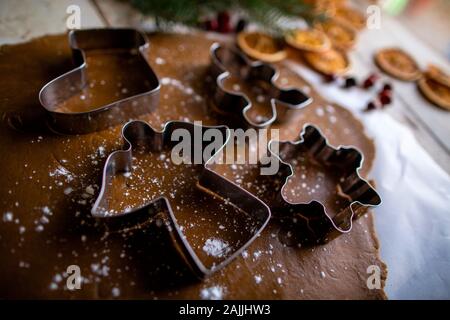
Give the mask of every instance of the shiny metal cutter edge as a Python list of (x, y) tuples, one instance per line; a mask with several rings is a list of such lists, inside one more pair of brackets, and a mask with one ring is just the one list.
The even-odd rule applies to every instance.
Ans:
[[(291, 112), (301, 109), (312, 103), (313, 99), (297, 88), (293, 87), (285, 88), (281, 88), (274, 83), (279, 76), (279, 70), (275, 67), (267, 63), (260, 61), (254, 61), (247, 58), (242, 52), (235, 48), (228, 46), (222, 46), (218, 43), (213, 43), (210, 48), (211, 68), (211, 74), (215, 80), (213, 98), (215, 108), (223, 112), (237, 116), (247, 125), (257, 128), (265, 128), (275, 122), (285, 122), (291, 118)], [(232, 59), (240, 62), (248, 67), (247, 75), (261, 80), (269, 84), (276, 98), (271, 98), (271, 105), (272, 117), (264, 122), (258, 123), (254, 122), (247, 116), (247, 112), (252, 108), (252, 104), (249, 98), (245, 94), (228, 90), (224, 87), (223, 82), (231, 74), (218, 55), (218, 50), (228, 50), (227, 54), (232, 56)], [(235, 110), (229, 111), (231, 108), (235, 108)]]
[[(147, 55), (149, 48), (149, 43), (145, 34), (135, 29), (125, 28), (101, 28), (95, 29), (71, 30), (68, 35), (69, 43), (76, 68), (52, 80), (43, 86), (39, 93), (39, 101), (48, 114), (47, 122), (51, 129), (59, 133), (68, 134), (81, 134), (98, 131), (123, 123), (140, 115), (150, 112), (157, 107), (159, 100), (160, 83), (155, 73), (148, 62)], [(113, 49), (116, 48), (137, 49), (142, 60), (150, 84), (151, 90), (140, 93), (111, 103), (86, 112), (58, 112), (57, 107), (63, 101), (80, 92), (87, 85), (87, 67), (85, 50), (102, 49)]]
[[(172, 241), (184, 260), (196, 276), (201, 279), (223, 268), (243, 252), (265, 228), (271, 217), (271, 210), (264, 202), (236, 184), (214, 172), (211, 168), (215, 159), (221, 152), (229, 140), (230, 134), (228, 127), (224, 126), (200, 126), (189, 122), (173, 121), (167, 122), (161, 131), (154, 130), (147, 122), (137, 120), (129, 122), (123, 126), (121, 135), (124, 141), (124, 148), (113, 152), (108, 156), (103, 169), (101, 190), (91, 210), (91, 215), (100, 220), (116, 223), (122, 227), (126, 224), (136, 225), (136, 221), (148, 219), (154, 210), (158, 211), (167, 207), (169, 223), (169, 229)], [(257, 220), (259, 226), (252, 237), (245, 242), (241, 247), (223, 261), (211, 268), (207, 268), (198, 257), (184, 236), (172, 210), (168, 199), (163, 196), (156, 198), (142, 206), (133, 209), (129, 211), (111, 215), (105, 214), (105, 210), (101, 210), (107, 192), (108, 184), (117, 173), (131, 171), (133, 142), (140, 139), (151, 141), (152, 147), (161, 150), (172, 131), (178, 128), (193, 130), (195, 126), (207, 129), (214, 128), (218, 129), (225, 133), (226, 138), (223, 144), (203, 165), (204, 169), (200, 176), (197, 184), (200, 189), (205, 189), (236, 206)]]
[[(311, 124), (306, 123), (299, 135), (300, 139), (296, 141), (290, 141), (284, 140), (278, 141), (270, 140), (268, 149), (270, 154), (276, 157), (285, 168), (280, 170), (286, 171), (283, 185), (280, 191), (278, 200), (280, 205), (275, 208), (270, 208), (276, 212), (281, 212), (281, 215), (289, 216), (289, 213), (301, 211), (312, 211), (325, 217), (333, 228), (327, 232), (320, 232), (320, 230), (310, 230), (317, 235), (317, 242), (327, 242), (342, 234), (349, 233), (353, 226), (353, 222), (355, 215), (354, 205), (359, 205), (362, 207), (376, 207), (382, 204), (381, 198), (375, 189), (366, 179), (362, 178), (359, 172), (364, 162), (364, 157), (362, 152), (354, 146), (350, 146), (340, 145), (335, 147), (330, 144), (319, 128)], [(290, 177), (294, 176), (294, 171), (292, 165), (282, 160), (278, 153), (273, 151), (272, 144), (277, 143), (284, 144), (295, 155), (296, 151), (295, 149), (300, 145), (308, 143), (310, 139), (315, 139), (308, 148), (314, 150), (314, 157), (320, 157), (322, 162), (331, 156), (346, 152), (351, 155), (345, 160), (348, 161), (347, 166), (354, 166), (349, 172), (353, 172), (343, 180), (342, 191), (352, 199), (347, 208), (340, 212), (333, 218), (328, 214), (326, 206), (321, 202), (314, 199), (307, 203), (297, 202), (290, 202), (282, 195)], [(362, 195), (369, 195), (365, 201), (360, 199)], [(291, 160), (296, 157), (291, 155)], [(350, 195), (346, 192), (351, 190)], [(273, 213), (274, 217), (279, 214)]]

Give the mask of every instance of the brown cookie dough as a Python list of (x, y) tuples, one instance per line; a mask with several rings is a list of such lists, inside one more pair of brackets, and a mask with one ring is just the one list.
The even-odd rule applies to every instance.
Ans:
[[(284, 299), (384, 299), (384, 290), (369, 290), (366, 284), (368, 267), (376, 264), (382, 271), (382, 285), (386, 277), (386, 269), (378, 254), (379, 247), (370, 213), (356, 221), (352, 231), (323, 246), (307, 247), (285, 247), (278, 239), (279, 226), (275, 222), (270, 224), (243, 255), (224, 269), (201, 282), (191, 276), (157, 224), (151, 224), (127, 233), (118, 233), (95, 221), (90, 215), (92, 204), (98, 192), (103, 164), (108, 154), (121, 147), (120, 126), (103, 131), (84, 135), (65, 136), (53, 134), (45, 128), (42, 110), (37, 98), (39, 90), (45, 83), (73, 67), (66, 35), (41, 37), (28, 43), (0, 47), (0, 110), (1, 114), (0, 143), (5, 151), (1, 158), (2, 176), (0, 210), (0, 253), (2, 260), (0, 267), (0, 298), (158, 298)], [(169, 120), (202, 121), (205, 125), (223, 124), (208, 109), (205, 82), (208, 76), (210, 39), (202, 35), (182, 35), (156, 34), (150, 36), (151, 47), (149, 59), (161, 82), (161, 101), (157, 111), (141, 118), (157, 128)], [(374, 144), (364, 133), (362, 125), (349, 111), (324, 101), (310, 88), (315, 101), (313, 105), (300, 111), (289, 125), (279, 126), (281, 139), (296, 139), (304, 123), (313, 123), (319, 127), (332, 144), (353, 144), (365, 154), (363, 176), (369, 171), (374, 157)], [(144, 186), (150, 184), (155, 173), (139, 157), (134, 174), (140, 178), (127, 186), (121, 207), (137, 205), (148, 193)], [(91, 66), (94, 77), (114, 84), (120, 68), (100, 64)], [(81, 290), (65, 290), (68, 265), (79, 265), (83, 279)], [(306, 88), (307, 84), (290, 70), (280, 65), (282, 74), (278, 80), (281, 85), (296, 85)], [(91, 104), (98, 104), (115, 92), (112, 87), (106, 90), (100, 86), (94, 86), (85, 93), (92, 94)], [(194, 216), (193, 227), (186, 222), (190, 237), (202, 232), (201, 227), (196, 230)], [(236, 182), (249, 180), (253, 171), (243, 166), (242, 171), (251, 171), (243, 177), (234, 178)], [(256, 193), (260, 185), (245, 186)]]

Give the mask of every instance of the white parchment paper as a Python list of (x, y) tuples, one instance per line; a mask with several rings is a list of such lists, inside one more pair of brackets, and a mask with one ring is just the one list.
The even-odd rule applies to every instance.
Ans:
[(450, 177), (439, 167), (425, 150), (419, 145), (410, 129), (382, 110), (365, 113), (361, 111), (374, 94), (356, 89), (344, 90), (335, 85), (324, 85), (321, 76), (306, 68), (288, 62), (290, 68), (310, 82), (323, 97), (349, 109), (365, 124), (367, 134), (375, 140), (377, 151), (374, 167), (370, 176), (376, 180), (377, 188), (383, 201), (382, 205), (375, 209), (375, 219), (377, 232), (381, 242), (381, 255), (388, 267), (388, 275), (386, 291), (390, 299), (450, 299)]

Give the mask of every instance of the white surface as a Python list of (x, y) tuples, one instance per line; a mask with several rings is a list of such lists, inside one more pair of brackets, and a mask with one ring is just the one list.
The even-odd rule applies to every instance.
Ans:
[(62, 33), (67, 31), (66, 20), (69, 15), (66, 12), (68, 5), (76, 5), (80, 7), (81, 28), (86, 28), (101, 27), (104, 25), (92, 4), (89, 0), (60, 0), (56, 1), (48, 0), (0, 0), (0, 44), (10, 44), (23, 42), (36, 37), (47, 34), (55, 34)]
[[(365, 124), (368, 135), (374, 138), (377, 150), (372, 176), (376, 180), (377, 190), (381, 195), (383, 202), (381, 206), (375, 209), (375, 219), (377, 231), (381, 242), (381, 256), (388, 266), (388, 275), (386, 291), (390, 299), (450, 299), (450, 178), (433, 160), (418, 143), (409, 128), (394, 119), (383, 110), (365, 113), (360, 112), (374, 94), (357, 88), (346, 90), (340, 89), (336, 84), (324, 85), (321, 77), (312, 71), (291, 63), (290, 67), (310, 82), (323, 97), (348, 108)], [(395, 108), (395, 103), (390, 107)]]

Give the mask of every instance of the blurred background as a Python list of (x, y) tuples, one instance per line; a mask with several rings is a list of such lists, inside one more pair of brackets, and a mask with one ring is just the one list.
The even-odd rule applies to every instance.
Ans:
[[(201, 15), (199, 8), (191, 4), (196, 3), (209, 3), (211, 7), (221, 10), (224, 6), (230, 6), (230, 3), (243, 3), (256, 9), (260, 8), (262, 13), (265, 4), (270, 3), (278, 7), (289, 7), (293, 2), (302, 3), (324, 3), (320, 5), (327, 7), (342, 0), (276, 0), (262, 1), (254, 0), (232, 1), (224, 1), (160, 0), (62, 0), (58, 1), (44, 0), (0, 0), (0, 43), (8, 43), (17, 42), (21, 39), (25, 40), (40, 35), (44, 32), (55, 33), (55, 30), (64, 31), (64, 22), (59, 15), (48, 14), (63, 10), (71, 4), (79, 5), (82, 10), (82, 28), (96, 26), (103, 23), (92, 12), (92, 8), (96, 8), (100, 14), (100, 18), (115, 26), (126, 25), (138, 25), (146, 27), (151, 26), (151, 13), (167, 13), (168, 8), (174, 19), (179, 20), (186, 19), (194, 14)], [(349, 1), (363, 10), (370, 4), (378, 4), (387, 15), (395, 16), (397, 21), (414, 33), (419, 39), (449, 60), (450, 56), (450, 0), (362, 0), (360, 1)], [(37, 21), (40, 27), (36, 28)]]
[[(415, 33), (417, 37), (436, 50), (443, 54), (450, 61), (450, 0), (393, 0), (384, 2), (393, 3), (391, 7), (387, 5), (387, 11), (394, 15), (398, 15), (399, 21), (406, 27)], [(398, 5), (393, 5), (398, 3)]]

